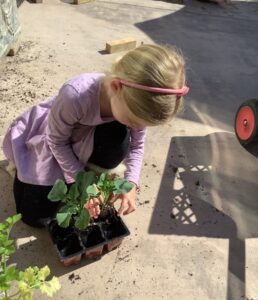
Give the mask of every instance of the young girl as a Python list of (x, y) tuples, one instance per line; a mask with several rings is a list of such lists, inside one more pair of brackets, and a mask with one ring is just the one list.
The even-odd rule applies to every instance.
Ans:
[[(112, 169), (124, 160), (126, 167), (125, 178), (134, 183), (134, 188), (127, 194), (112, 199), (113, 202), (118, 198), (122, 200), (118, 214), (127, 214), (135, 210), (136, 187), (138, 183), (143, 156), (146, 127), (163, 124), (167, 122), (178, 113), (182, 105), (183, 97), (189, 90), (185, 85), (185, 74), (183, 57), (173, 48), (169, 48), (156, 45), (142, 45), (123, 56), (119, 61), (115, 63), (110, 74), (83, 74), (66, 82), (61, 88), (57, 96), (46, 100), (34, 106), (15, 120), (8, 130), (3, 143), (3, 150), (8, 160), (15, 165), (17, 170), (14, 182), (14, 195), (16, 203), (17, 212), (22, 214), (22, 220), (30, 226), (43, 227), (42, 219), (55, 215), (58, 204), (48, 200), (47, 196), (53, 185), (57, 179), (64, 179), (68, 185), (74, 182), (74, 178), (79, 171), (84, 170), (88, 162), (106, 169)], [(93, 199), (88, 206), (91, 216), (96, 217), (99, 213), (99, 199)]]

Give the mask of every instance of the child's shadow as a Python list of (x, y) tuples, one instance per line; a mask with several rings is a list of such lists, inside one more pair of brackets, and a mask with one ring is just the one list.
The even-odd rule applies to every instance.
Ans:
[[(48, 264), (52, 275), (59, 276), (63, 275), (83, 266), (93, 263), (95, 259), (82, 259), (79, 264), (68, 267), (64, 267), (60, 261), (56, 250), (46, 229), (45, 228), (41, 229), (31, 227), (25, 224), (20, 220), (13, 228), (11, 232), (11, 238), (15, 240), (17, 251), (8, 259), (8, 264), (15, 263), (20, 271), (29, 266), (36, 266), (42, 267)], [(5, 171), (6, 161), (2, 160), (0, 163), (0, 223), (8, 217), (16, 214), (15, 203), (12, 190), (13, 180), (9, 174)]]
[(215, 133), (201, 137), (176, 137), (172, 139), (160, 188), (149, 230), (150, 234), (170, 234), (192, 236), (199, 236), (229, 239), (229, 250), (227, 299), (240, 299), (245, 293), (245, 238), (258, 237), (258, 221), (257, 217), (258, 205), (257, 196), (258, 192), (257, 179), (258, 172), (257, 159), (240, 146), (234, 135), (229, 133)]

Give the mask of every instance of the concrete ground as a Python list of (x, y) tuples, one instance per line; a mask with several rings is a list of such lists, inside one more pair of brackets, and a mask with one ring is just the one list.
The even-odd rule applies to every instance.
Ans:
[[(138, 45), (142, 42), (174, 44), (182, 49), (187, 61), (188, 82), (191, 90), (185, 101), (185, 110), (179, 118), (164, 126), (150, 129), (148, 133), (137, 211), (123, 218), (131, 232), (120, 248), (103, 256), (100, 260), (84, 260), (77, 266), (65, 267), (60, 263), (47, 233), (43, 230), (29, 228), (20, 222), (14, 229), (13, 235), (17, 240), (18, 251), (11, 257), (11, 262), (16, 262), (19, 268), (35, 265), (43, 266), (47, 263), (53, 272), (60, 280), (62, 287), (53, 299), (127, 300), (131, 299), (220, 300), (258, 299), (257, 277), (258, 273), (258, 184), (258, 160), (240, 146), (235, 137), (233, 127), (236, 110), (245, 99), (258, 98), (258, 2), (234, 2), (229, 8), (222, 8), (217, 5), (187, 0), (184, 5), (152, 0), (130, 0), (96, 1), (77, 6), (66, 1), (44, 0), (42, 4), (23, 3), (19, 9), (19, 18), (22, 26), (21, 49), (15, 57), (7, 57), (0, 66), (0, 136), (4, 134), (12, 119), (34, 103), (56, 94), (64, 81), (80, 73), (108, 70), (111, 64), (121, 53), (108, 55), (103, 52), (106, 41), (131, 36), (137, 39)], [(11, 178), (0, 169), (0, 220), (15, 213)], [(38, 299), (44, 299), (36, 293)]]

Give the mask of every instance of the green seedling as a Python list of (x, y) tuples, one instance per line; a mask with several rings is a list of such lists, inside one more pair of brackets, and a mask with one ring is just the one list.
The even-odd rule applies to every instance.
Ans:
[(101, 204), (101, 208), (103, 208), (107, 205), (109, 200), (112, 195), (119, 195), (124, 194), (130, 192), (133, 186), (133, 184), (127, 180), (126, 179), (118, 178), (112, 178), (106, 173), (102, 173), (99, 177), (95, 185), (90, 186), (89, 188), (91, 188), (91, 193), (93, 197), (97, 197), (101, 195), (103, 199), (103, 203)]
[[(11, 299), (20, 300), (32, 300), (33, 290), (38, 288), (41, 292), (41, 293), (46, 295), (52, 297), (55, 292), (61, 288), (58, 278), (54, 277), (50, 280), (45, 280), (50, 276), (50, 271), (48, 265), (42, 268), (38, 268), (37, 266), (27, 268), (23, 271), (18, 271), (15, 265), (11, 265), (7, 266), (7, 262), (11, 254), (15, 253), (14, 241), (9, 238), (13, 225), (21, 219), (21, 215), (18, 214), (8, 218), (2, 223), (0, 223), (0, 299), (11, 300)], [(14, 294), (10, 295), (10, 289), (14, 290)]]
[(57, 221), (59, 226), (65, 228), (69, 226), (73, 221), (76, 228), (80, 229), (84, 229), (89, 225), (90, 221), (90, 216), (88, 210), (84, 207), (87, 202), (91, 196), (90, 190), (88, 190), (89, 186), (93, 184), (97, 180), (96, 175), (93, 171), (86, 172), (82, 171), (77, 174), (75, 182), (71, 186), (69, 190), (68, 190), (67, 186), (63, 180), (57, 180), (55, 184), (52, 189), (48, 195), (48, 199), (54, 202), (56, 201), (60, 201), (64, 204), (58, 212), (56, 216)]
[(112, 179), (107, 173), (102, 173), (99, 177), (92, 171), (84, 172), (86, 171), (82, 171), (77, 174), (75, 181), (71, 186), (69, 190), (63, 180), (57, 180), (47, 197), (52, 201), (60, 201), (64, 204), (58, 212), (56, 218), (59, 226), (65, 228), (72, 224), (74, 222), (75, 227), (81, 230), (86, 229), (91, 221), (90, 215), (87, 208), (85, 208), (85, 204), (92, 198), (96, 198), (101, 195), (104, 200), (100, 207), (102, 208), (106, 206), (111, 195), (123, 194), (129, 192), (134, 185), (125, 179), (117, 178)]

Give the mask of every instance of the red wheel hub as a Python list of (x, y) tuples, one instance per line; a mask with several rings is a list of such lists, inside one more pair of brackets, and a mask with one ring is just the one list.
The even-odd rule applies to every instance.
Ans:
[(237, 115), (236, 122), (236, 132), (238, 136), (241, 140), (245, 140), (249, 139), (253, 132), (255, 124), (255, 118), (254, 113), (251, 107), (247, 106), (242, 106), (244, 107), (241, 107)]

